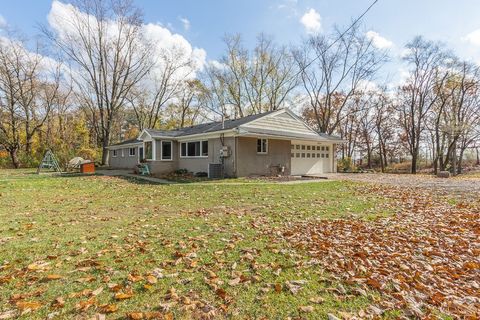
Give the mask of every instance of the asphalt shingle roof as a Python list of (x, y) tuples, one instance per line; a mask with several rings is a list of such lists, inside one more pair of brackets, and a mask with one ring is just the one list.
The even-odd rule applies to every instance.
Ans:
[(160, 130), (146, 129), (149, 134), (153, 136), (158, 136), (177, 137), (189, 135), (200, 134), (232, 129), (244, 124), (252, 121), (267, 115), (276, 111), (277, 110), (258, 114), (252, 115), (236, 119), (228, 120), (224, 121), (223, 127), (221, 121), (206, 123), (169, 131), (164, 130)]
[(125, 145), (129, 144), (142, 143), (142, 140), (140, 140), (136, 138), (134, 139), (126, 140), (115, 144), (109, 145), (112, 146), (118, 146)]

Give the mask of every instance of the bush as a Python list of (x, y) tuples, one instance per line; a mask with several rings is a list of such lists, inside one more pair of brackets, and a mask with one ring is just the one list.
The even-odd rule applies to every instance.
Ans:
[(208, 177), (208, 173), (206, 172), (198, 172), (194, 175), (197, 177)]
[(186, 169), (178, 169), (174, 171), (174, 174), (180, 175), (184, 175), (190, 172)]
[(355, 167), (351, 158), (350, 157), (346, 157), (347, 158), (340, 159), (338, 162), (337, 172), (351, 172), (355, 170)]
[(411, 170), (411, 162), (407, 161), (404, 162), (391, 164), (384, 170), (388, 173), (409, 173)]

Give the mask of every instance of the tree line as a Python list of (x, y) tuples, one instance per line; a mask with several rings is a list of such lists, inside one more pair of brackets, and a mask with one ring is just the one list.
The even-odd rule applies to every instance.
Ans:
[(223, 40), (226, 49), (222, 56), (201, 66), (192, 54), (182, 46), (163, 48), (161, 44), (147, 36), (141, 12), (128, 1), (78, 0), (70, 8), (69, 17), (57, 22), (62, 28), (43, 27), (35, 45), (12, 32), (0, 39), (0, 145), (10, 165), (16, 168), (36, 164), (46, 148), (51, 148), (65, 161), (76, 155), (97, 159), (104, 165), (107, 161), (107, 146), (122, 139), (133, 138), (144, 128), (179, 128), (215, 119), (231, 119), (282, 108), (291, 108), (299, 112), (308, 124), (319, 132), (340, 136), (345, 142), (339, 149), (342, 167), (351, 168), (354, 159), (361, 159), (365, 167), (386, 170), (389, 165), (407, 159), (411, 162), (410, 172), (416, 173), (421, 160), (428, 156), (435, 172), (449, 170), (454, 173), (461, 172), (465, 155), (470, 150), (480, 149), (480, 105), (479, 101), (480, 71), (478, 64), (460, 59), (442, 44), (418, 36), (407, 43), (401, 60), (407, 71), (399, 85), (377, 83), (385, 64), (393, 58), (387, 50), (376, 47), (361, 26), (356, 25), (344, 31), (337, 29), (325, 34), (312, 35), (296, 46), (279, 45), (272, 37), (260, 33), (253, 48), (247, 48), (240, 34), (226, 35)]

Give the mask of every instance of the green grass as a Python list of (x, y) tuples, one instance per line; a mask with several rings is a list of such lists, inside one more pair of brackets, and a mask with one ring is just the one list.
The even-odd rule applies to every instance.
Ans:
[[(318, 267), (303, 265), (307, 258), (291, 249), (283, 243), (275, 242), (267, 230), (272, 227), (307, 219), (353, 218), (370, 219), (389, 213), (380, 205), (385, 201), (372, 195), (360, 195), (356, 192), (361, 185), (347, 182), (316, 182), (291, 185), (250, 181), (243, 179), (203, 183), (155, 185), (125, 179), (95, 176), (64, 177), (56, 175), (34, 175), (32, 170), (0, 170), (0, 308), (0, 313), (16, 308), (12, 296), (40, 291), (39, 295), (22, 299), (40, 302), (42, 307), (22, 317), (26, 319), (42, 319), (55, 311), (58, 319), (69, 319), (81, 313), (75, 306), (87, 297), (71, 297), (72, 293), (103, 287), (93, 306), (83, 313), (90, 316), (101, 311), (96, 307), (102, 304), (117, 304), (119, 309), (108, 318), (123, 318), (128, 311), (154, 311), (167, 301), (165, 297), (168, 289), (174, 288), (180, 297), (187, 297), (217, 309), (216, 318), (284, 318), (302, 316), (309, 319), (326, 318), (327, 313), (350, 312), (369, 305), (374, 294), (368, 297), (356, 296), (340, 299), (325, 288), (334, 288), (340, 284)], [(158, 267), (166, 275), (148, 289), (144, 288), (145, 280), (132, 283), (127, 280), (129, 274), (148, 275)], [(108, 287), (109, 282), (132, 287), (134, 295), (130, 300), (115, 301), (114, 294)], [(179, 301), (169, 309), (176, 318), (190, 318), (192, 312)], [(285, 281), (308, 280), (295, 296), (285, 288)], [(299, 313), (298, 306), (312, 305), (309, 299), (319, 296), (325, 299), (324, 303), (315, 305), (312, 313)], [(27, 266), (40, 261), (49, 262), (48, 270), (28, 271)], [(65, 298), (65, 306), (60, 309), (51, 308), (52, 301), (59, 296)], [(248, 281), (236, 286), (228, 285), (229, 280), (239, 276)], [(212, 285), (206, 281), (211, 270), (218, 277)], [(44, 281), (48, 274), (59, 274), (63, 279)], [(94, 267), (83, 269), (85, 261), (95, 261)], [(216, 291), (216, 287), (226, 291), (226, 300)], [(275, 283), (282, 286), (282, 292), (274, 291)], [(85, 277), (93, 277), (92, 282), (80, 282)], [(178, 257), (191, 254), (190, 258)]]

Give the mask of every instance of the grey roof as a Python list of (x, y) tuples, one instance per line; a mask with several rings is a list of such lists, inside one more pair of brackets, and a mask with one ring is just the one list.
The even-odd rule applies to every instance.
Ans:
[[(230, 130), (238, 127), (277, 111), (277, 110), (267, 112), (248, 116), (236, 119), (228, 120), (224, 121), (223, 126), (221, 121), (206, 123), (183, 128), (174, 130), (165, 130), (145, 129), (146, 132), (154, 138), (168, 137), (173, 138), (198, 134), (203, 134), (226, 130)], [(278, 131), (271, 131), (267, 129), (248, 129), (248, 132), (253, 133), (261, 133), (265, 134), (278, 135)], [(340, 137), (330, 135), (323, 133), (318, 133), (318, 138), (333, 141), (341, 141)], [(137, 143), (141, 143), (143, 140), (135, 139), (125, 141), (111, 145), (111, 147)], [(311, 139), (312, 136), (300, 134), (294, 134), (290, 133), (287, 135), (297, 138)]]
[(164, 130), (145, 129), (153, 137), (177, 137), (198, 134), (215, 132), (217, 131), (233, 129), (239, 126), (247, 123), (272, 113), (279, 110), (275, 110), (259, 114), (251, 115), (236, 119), (228, 120), (224, 121), (223, 127), (221, 121), (206, 123), (183, 128), (175, 130), (168, 131)]
[(299, 139), (299, 140), (303, 139), (310, 140), (314, 139), (318, 141), (323, 141), (327, 140), (332, 141), (341, 141), (342, 139), (338, 137), (322, 133), (317, 133), (318, 135), (313, 134), (309, 135), (306, 134), (296, 133), (289, 132), (289, 133), (285, 135), (279, 134), (279, 132), (275, 130), (263, 129), (258, 128), (252, 129), (249, 128), (246, 134), (261, 134), (273, 136), (286, 136)]
[(317, 132), (317, 134), (324, 138), (328, 140), (336, 140), (334, 141), (344, 140), (339, 136), (326, 134), (326, 133)]
[(143, 141), (136, 138), (134, 139), (127, 140), (114, 144), (110, 145), (110, 147), (117, 146), (125, 145), (130, 144), (142, 143)]

